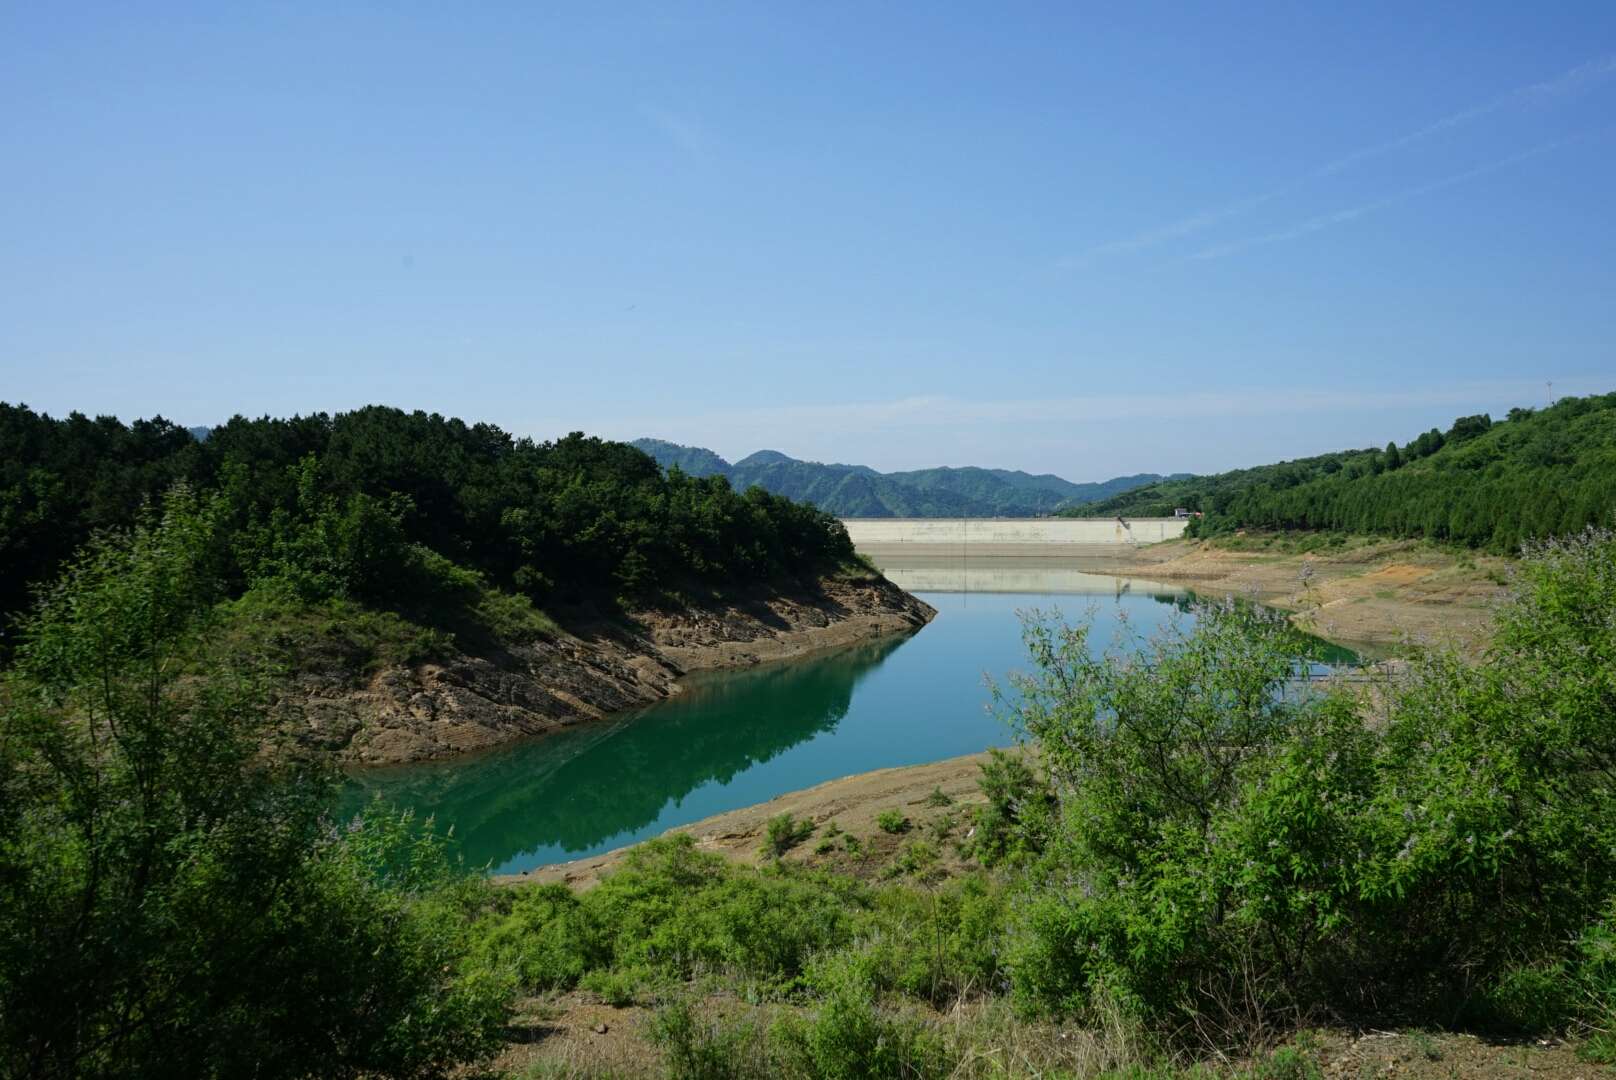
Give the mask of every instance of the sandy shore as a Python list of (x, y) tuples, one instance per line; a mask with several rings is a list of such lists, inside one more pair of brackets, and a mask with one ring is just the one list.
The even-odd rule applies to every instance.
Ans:
[[(882, 832), (874, 821), (880, 812), (895, 807), (917, 822), (928, 812), (926, 797), (938, 788), (952, 800), (951, 812), (985, 801), (976, 784), (986, 752), (920, 765), (883, 769), (836, 779), (804, 790), (783, 794), (767, 802), (720, 814), (669, 830), (664, 835), (680, 832), (690, 833), (699, 849), (720, 853), (733, 862), (754, 864), (761, 860), (759, 852), (767, 819), (788, 813), (822, 826), (833, 820), (841, 831), (873, 843), (874, 849), (866, 865), (879, 865), (887, 848), (895, 848), (902, 839)], [(626, 846), (600, 855), (564, 863), (536, 867), (529, 872), (494, 877), (495, 883), (564, 882), (580, 890), (589, 888), (618, 865), (630, 848)], [(787, 852), (787, 860), (816, 860), (812, 841)]]
[[(1492, 608), (1503, 596), (1507, 560), (1493, 556), (1460, 557), (1418, 542), (1353, 543), (1338, 549), (1299, 554), (1255, 546), (1244, 549), (1187, 539), (1142, 547), (1117, 564), (1140, 577), (1184, 584), (1203, 596), (1249, 595), (1307, 618), (1307, 627), (1324, 638), (1346, 644), (1394, 646), (1409, 637), (1450, 642), (1470, 649), (1485, 641), (1491, 629)], [(1304, 564), (1311, 573), (1311, 584), (1303, 578)]]

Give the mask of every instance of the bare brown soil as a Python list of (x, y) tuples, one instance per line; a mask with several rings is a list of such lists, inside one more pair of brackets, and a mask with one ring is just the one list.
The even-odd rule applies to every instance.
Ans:
[[(663, 1078), (670, 1074), (664, 1056), (650, 1036), (657, 1002), (649, 999), (615, 1009), (587, 991), (527, 1000), (510, 1028), (511, 1040), (494, 1064), (496, 1074), (511, 1077), (542, 1077), (551, 1080), (606, 1080), (610, 1078)], [(956, 1080), (1021, 1077), (1084, 1078), (1105, 1074), (1113, 1077), (1128, 1060), (1126, 1049), (1100, 1032), (1087, 1031), (1069, 1023), (1029, 1022), (1015, 1017), (1003, 1002), (963, 1001), (943, 1012), (910, 1002), (900, 1012), (938, 1032), (957, 1052)], [(747, 1002), (729, 988), (699, 992), (686, 987), (674, 990), (685, 998), (701, 1028), (721, 1030), (744, 1026), (761, 1033), (787, 1018), (803, 1018), (809, 1009), (790, 1001)], [(759, 1059), (756, 1046), (726, 1064), (745, 1064), (734, 1072), (718, 1066), (702, 1076), (768, 1076), (782, 1071)], [(1154, 1080), (1155, 1074), (1137, 1074), (1137, 1080)]]
[(1424, 1080), (1502, 1080), (1537, 1076), (1550, 1080), (1590, 1080), (1611, 1075), (1610, 1068), (1581, 1059), (1576, 1052), (1578, 1044), (1557, 1039), (1539, 1040), (1504, 1040), (1464, 1033), (1374, 1032), (1359, 1033), (1333, 1032), (1322, 1034), (1311, 1053), (1325, 1078)]
[[(1580, 1057), (1580, 1042), (1560, 1039), (1508, 1039), (1458, 1032), (1320, 1030), (1300, 1033), (1288, 1045), (1303, 1052), (1325, 1080), (1590, 1080), (1613, 1075), (1613, 1069)], [(649, 1035), (655, 1002), (613, 1007), (592, 993), (580, 992), (526, 1000), (510, 1027), (510, 1041), (493, 1066), (501, 1075), (567, 1078), (658, 1077), (666, 1075), (662, 1054)], [(1131, 1051), (1099, 1032), (1087, 1032), (1064, 1023), (987, 1018), (982, 1004), (964, 1004), (941, 1013), (922, 1008), (913, 1010), (969, 1048), (960, 1075), (1094, 1077), (1129, 1063)], [(702, 994), (694, 1004), (703, 1024), (751, 1023), (759, 1027), (801, 1008), (782, 1004), (761, 1008), (736, 1000), (732, 992)], [(1200, 1061), (1200, 1070), (1175, 1075), (1211, 1078), (1252, 1073), (1251, 1060), (1230, 1059)], [(971, 1068), (983, 1061), (996, 1065), (1013, 1058), (1021, 1068)], [(1125, 1075), (1168, 1078), (1174, 1072), (1143, 1070)]]
[(340, 667), (300, 673), (278, 702), (308, 744), (353, 763), (382, 764), (441, 757), (476, 750), (655, 702), (680, 691), (675, 679), (691, 670), (742, 666), (789, 658), (879, 635), (910, 632), (928, 623), (936, 611), (886, 580), (857, 583), (826, 582), (814, 593), (760, 592), (733, 600), (670, 611), (651, 610), (630, 613), (622, 623), (574, 622), (553, 639), (458, 656), (448, 662), (390, 666), (367, 674)]
[(495, 1076), (564, 1078), (661, 1076), (661, 1055), (646, 1033), (652, 1010), (638, 1004), (621, 1007), (607, 1005), (595, 994), (579, 992), (524, 1001), (509, 1028), (509, 1043), (492, 1065)]
[[(1502, 597), (1507, 561), (1495, 556), (1461, 556), (1418, 542), (1351, 543), (1336, 549), (1301, 554), (1285, 551), (1283, 541), (1237, 538), (1232, 542), (1169, 541), (1138, 549), (1124, 560), (1130, 571), (1159, 580), (1186, 582), (1203, 595), (1251, 596), (1297, 613), (1315, 634), (1347, 644), (1396, 645), (1410, 637), (1472, 648), (1486, 640), (1491, 626), (1492, 606)], [(1312, 574), (1311, 584), (1303, 577), (1304, 564)]]
[[(1581, 1058), (1578, 1041), (1493, 1038), (1469, 1033), (1406, 1031), (1401, 1032), (1324, 1030), (1301, 1033), (1288, 1044), (1310, 1058), (1324, 1080), (1588, 1080), (1614, 1075), (1610, 1067)], [(587, 991), (525, 1001), (510, 1028), (510, 1042), (493, 1065), (503, 1075), (581, 1078), (665, 1076), (662, 1054), (649, 1036), (654, 1003), (642, 1002), (615, 1008)], [(1018, 1022), (1000, 1017), (983, 1023), (983, 1006), (962, 1005), (949, 1011), (913, 1010), (945, 1031), (952, 1027), (957, 1041), (974, 1049), (961, 1068), (962, 1075), (1091, 1077), (1112, 1072), (1133, 1055), (1104, 1035), (1053, 1022)], [(736, 1000), (732, 993), (713, 993), (694, 1002), (699, 1016), (706, 1024), (750, 1023), (760, 1027), (800, 1008), (783, 1005), (762, 1009)], [(1202, 1060), (1199, 1071), (1176, 1074), (1211, 1078), (1251, 1073), (1251, 1060)], [(1017, 1057), (1022, 1068), (972, 1069), (971, 1056), (994, 1063)], [(1166, 1078), (1174, 1073), (1144, 1070), (1123, 1075)]]

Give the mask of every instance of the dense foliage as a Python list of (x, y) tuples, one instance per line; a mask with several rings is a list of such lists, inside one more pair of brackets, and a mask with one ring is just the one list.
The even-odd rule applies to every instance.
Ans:
[(851, 544), (835, 518), (760, 489), (737, 493), (723, 476), (701, 478), (660, 469), (653, 459), (632, 447), (575, 433), (552, 443), (515, 439), (494, 426), (380, 407), (282, 420), (233, 418), (202, 441), (160, 418), (126, 426), (111, 417), (53, 419), (22, 407), (0, 407), (0, 618), (25, 610), (30, 587), (46, 582), (97, 529), (131, 527), (144, 507), (177, 482), (223, 494), (228, 510), (215, 540), (214, 567), (233, 592), (273, 577), (306, 598), (348, 597), (389, 606), (424, 603), (434, 591), (467, 589), (473, 577), (538, 602), (650, 596), (691, 586), (812, 576), (853, 559)]
[(980, 878), (955, 879), (933, 895), (903, 884), (877, 889), (856, 879), (782, 862), (756, 869), (731, 865), (720, 855), (698, 851), (686, 833), (640, 845), (602, 884), (580, 895), (561, 884), (525, 887), (501, 897), (502, 918), (484, 921), (480, 950), (515, 972), (531, 991), (582, 985), (626, 997), (705, 972), (724, 972), (781, 989), (817, 984), (831, 955), (856, 949), (863, 974), (876, 990), (899, 990), (943, 1003), (971, 986), (983, 987), (994, 978), (1003, 914), (1003, 889)]
[[(672, 1076), (898, 1077), (968, 1075), (990, 1056), (934, 1020), (964, 1002), (1108, 1025), (1144, 1047), (1263, 1047), (1278, 1032), (1315, 1021), (1609, 1031), (1616, 1026), (1616, 533), (1591, 529), (1527, 547), (1487, 651), (1476, 659), (1427, 649), (1372, 683), (1303, 680), (1302, 647), (1283, 619), (1237, 603), (1207, 605), (1148, 639), (1125, 637), (1102, 651), (1083, 625), (1029, 621), (1030, 669), (1005, 689), (1004, 714), (1036, 747), (1032, 757), (992, 754), (981, 772), (982, 804), (891, 808), (883, 835), (862, 840), (785, 817), (768, 837), (775, 856), (800, 846), (863, 864), (876, 840), (895, 845), (881, 885), (775, 858), (758, 868), (731, 865), (680, 836), (645, 844), (588, 893), (553, 885), (498, 890), (450, 871), (439, 844), (394, 812), (333, 823), (334, 774), (281, 745), (264, 703), (275, 660), (261, 637), (232, 637), (230, 618), (275, 590), (332, 605), (416, 605), (459, 594), (485, 606), (489, 621), (538, 619), (525, 597), (490, 598), (489, 579), (555, 597), (566, 587), (537, 568), (569, 566), (594, 588), (627, 589), (623, 561), (592, 565), (568, 544), (654, 515), (674, 532), (703, 504), (721, 517), (680, 561), (645, 564), (707, 582), (782, 562), (697, 564), (691, 551), (736, 556), (747, 529), (787, 520), (835, 539), (815, 512), (713, 484), (711, 503), (668, 508), (700, 483), (622, 446), (579, 438), (532, 447), (434, 419), (375, 410), (372, 421), (252, 421), (203, 444), (169, 427), (36, 421), (38, 467), (10, 490), (7, 543), (44, 566), (49, 522), (92, 536), (22, 623), (0, 693), (0, 1075), (51, 1077), (448, 1076), (499, 1048), (515, 995), (575, 988), (659, 1005), (652, 1027)], [(1494, 440), (1512, 454), (1533, 416), (1423, 438), (1384, 478)], [(729, 999), (780, 1005), (769, 1024), (710, 1024), (688, 995), (717, 985)], [(404, 619), (371, 610), (344, 631), (403, 649)], [(1594, 461), (1604, 405), (1572, 415), (1577, 461)], [(981, 867), (949, 876), (939, 855), (945, 843)], [(750, 526), (721, 515), (764, 506)]]
[[(1005, 696), (1006, 715), (1037, 745), (1033, 757), (993, 754), (981, 769), (982, 802), (963, 806), (938, 791), (915, 816), (893, 807), (884, 885), (775, 857), (759, 867), (735, 866), (679, 835), (643, 845), (589, 892), (551, 884), (502, 889), (450, 873), (439, 843), (381, 809), (345, 827), (332, 823), (333, 775), (272, 746), (264, 657), (214, 641), (227, 612), (217, 541), (237, 511), (228, 486), (209, 496), (171, 492), (163, 516), (95, 540), (41, 600), (0, 695), (0, 1071), (13, 1076), (434, 1076), (450, 1074), (500, 1047), (514, 997), (582, 987), (612, 1001), (657, 1004), (651, 1029), (672, 1076), (914, 1077), (986, 1074), (994, 1053), (980, 1041), (1021, 1037), (934, 1019), (969, 1007), (1073, 1018), (1126, 1034), (1130, 1062), (1157, 1060), (1162, 1049), (1266, 1046), (1278, 1032), (1321, 1020), (1552, 1029), (1576, 1022), (1609, 1030), (1616, 1008), (1616, 533), (1590, 531), (1528, 551), (1488, 652), (1478, 660), (1425, 651), (1376, 684), (1301, 680), (1300, 645), (1283, 620), (1237, 603), (1210, 605), (1147, 640), (1125, 638), (1101, 652), (1081, 625), (1029, 621), (1030, 668)], [(820, 838), (813, 851), (864, 865), (874, 841), (782, 818), (774, 853)], [(698, 1009), (702, 992), (778, 1007), (738, 1023), (710, 1021)], [(1258, 1058), (1252, 1076), (1307, 1076), (1304, 1058)], [(983, 869), (945, 868), (944, 843)]]
[(24, 627), (23, 646), (0, 692), (0, 1074), (12, 1077), (439, 1077), (490, 1052), (503, 1031), (510, 982), (492, 970), (464, 966), (467, 887), (453, 882), (437, 845), (384, 818), (337, 831), (327, 815), (338, 781), (333, 771), (263, 751), (269, 730), (262, 674), (248, 656), (223, 661), (204, 645), (218, 593), (207, 567), (219, 503), (172, 494), (161, 519), (92, 543)]
[(1220, 536), (1241, 529), (1296, 529), (1436, 540), (1507, 553), (1517, 550), (1523, 540), (1563, 535), (1603, 521), (1616, 501), (1616, 394), (1584, 398), (1565, 398), (1544, 410), (1516, 408), (1499, 423), (1484, 415), (1459, 418), (1446, 433), (1433, 429), (1400, 446), (1330, 454), (1251, 469), (1150, 485), (1069, 513), (1085, 516), (1168, 516), (1178, 507), (1205, 513), (1191, 527), (1191, 535)]
[(1108, 654), (1091, 650), (1086, 628), (1034, 621), (1027, 629), (1035, 667), (1017, 681), (1011, 716), (1036, 743), (1061, 799), (1059, 821), (1029, 895), (1028, 920), (1010, 962), (1019, 994), (1048, 1008), (1095, 1016), (1115, 1009), (1215, 1046), (1257, 1040), (1267, 1031), (1316, 1018), (1424, 1023), (1488, 1022), (1538, 1029), (1590, 1009), (1603, 1022), (1614, 1004), (1609, 916), (1616, 882), (1616, 534), (1592, 531), (1535, 549), (1522, 564), (1519, 594), (1498, 614), (1496, 638), (1479, 664), (1439, 651), (1418, 654), (1404, 671), (1364, 698), (1299, 682), (1296, 644), (1283, 620), (1234, 604), (1201, 606), (1193, 630), (1177, 626), (1147, 641), (1123, 640)]
[[(522, 887), (500, 896), (498, 913), (479, 923), (479, 952), (486, 962), (516, 972), (524, 987), (536, 991), (583, 986), (614, 1002), (662, 1001), (652, 1034), (667, 1052), (669, 1072), (676, 1077), (799, 1077), (803, 1080), (876, 1080), (953, 1075), (961, 1057), (923, 1024), (882, 1005), (883, 1000), (917, 1000), (939, 1006), (992, 991), (999, 979), (999, 959), (1007, 917), (1005, 883), (976, 874), (939, 883), (922, 878), (875, 886), (851, 877), (776, 861), (757, 869), (729, 864), (722, 856), (698, 851), (687, 834), (641, 844), (603, 883), (579, 895), (563, 884)], [(788, 1012), (774, 1025), (708, 1026), (693, 1016), (686, 989), (715, 986), (743, 989), (746, 997), (811, 1005), (805, 1012)]]
[(1100, 483), (1074, 483), (1054, 475), (997, 469), (944, 467), (904, 472), (881, 473), (869, 467), (802, 461), (775, 451), (760, 451), (732, 464), (705, 448), (684, 446), (654, 439), (640, 439), (633, 442), (667, 467), (675, 466), (695, 475), (726, 475), (737, 487), (760, 486), (773, 493), (813, 503), (841, 517), (955, 517), (1030, 516), (1088, 504), (1126, 490), (1166, 479), (1154, 473), (1120, 477)]

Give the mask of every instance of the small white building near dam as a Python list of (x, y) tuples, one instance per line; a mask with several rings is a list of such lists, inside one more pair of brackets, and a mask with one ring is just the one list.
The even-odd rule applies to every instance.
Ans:
[(880, 563), (885, 558), (978, 556), (983, 557), (1060, 558), (1113, 555), (1134, 547), (1181, 537), (1190, 522), (1188, 518), (1086, 519), (1074, 518), (851, 518), (842, 520), (857, 550)]

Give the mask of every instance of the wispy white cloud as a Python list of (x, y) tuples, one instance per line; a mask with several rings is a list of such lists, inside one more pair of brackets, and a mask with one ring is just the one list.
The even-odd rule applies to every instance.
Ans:
[(637, 111), (688, 155), (700, 158), (703, 154), (707, 135), (700, 125), (654, 106), (642, 105)]
[(1517, 105), (1540, 107), (1568, 94), (1584, 91), (1616, 74), (1616, 53), (1576, 67), (1554, 79), (1518, 88), (1487, 103), (1451, 115), (1415, 132), (1381, 144), (1354, 152), (1316, 169), (1299, 182), (1308, 182), (1345, 169), (1362, 161), (1396, 151), (1432, 136)]
[[(1113, 395), (980, 401), (930, 395), (880, 402), (728, 410), (696, 415), (623, 417), (610, 424), (616, 430), (679, 432), (719, 431), (750, 437), (755, 433), (789, 432), (796, 436), (831, 436), (880, 429), (966, 428), (1121, 421), (1255, 418), (1264, 416), (1333, 414), (1428, 407), (1489, 408), (1529, 402), (1544, 396), (1542, 382), (1513, 380), (1446, 384), (1408, 388), (1347, 389), (1336, 387), (1253, 387), (1234, 391), (1155, 395)], [(1557, 394), (1605, 392), (1616, 386), (1616, 377), (1604, 382), (1556, 380)]]
[(1452, 130), (1513, 106), (1541, 107), (1566, 95), (1584, 91), (1616, 74), (1616, 54), (1587, 62), (1550, 80), (1520, 87), (1491, 101), (1453, 114), (1403, 136), (1352, 152), (1320, 166), (1292, 181), (1262, 193), (1088, 249), (1062, 260), (1061, 265), (1070, 268), (1084, 267), (1101, 258), (1137, 252), (1204, 229), (1370, 159), (1389, 154), (1446, 131)]
[(1318, 216), (1285, 230), (1223, 244), (1185, 257), (1183, 261), (1207, 260), (1219, 258), (1255, 246), (1291, 240), (1334, 225), (1343, 223), (1391, 206), (1497, 170), (1526, 159), (1548, 153), (1593, 136), (1608, 133), (1613, 127), (1586, 132), (1527, 150), (1479, 167), (1403, 191), (1376, 201)]
[[(1140, 472), (1211, 472), (1354, 447), (1381, 445), (1459, 416), (1487, 411), (1496, 417), (1514, 405), (1543, 405), (1548, 390), (1540, 380), (1522, 379), (1404, 385), (1392, 381), (1302, 386), (1252, 386), (1220, 393), (1100, 394), (1073, 397), (972, 400), (938, 395), (805, 406), (715, 408), (701, 413), (670, 408), (524, 419), (511, 428), (545, 439), (580, 427), (610, 438), (629, 439), (650, 436), (708, 448), (733, 461), (764, 447), (807, 459), (865, 464), (885, 471), (950, 464), (1017, 468), (1092, 481)], [(1555, 397), (1616, 391), (1616, 367), (1607, 372), (1555, 375)]]

